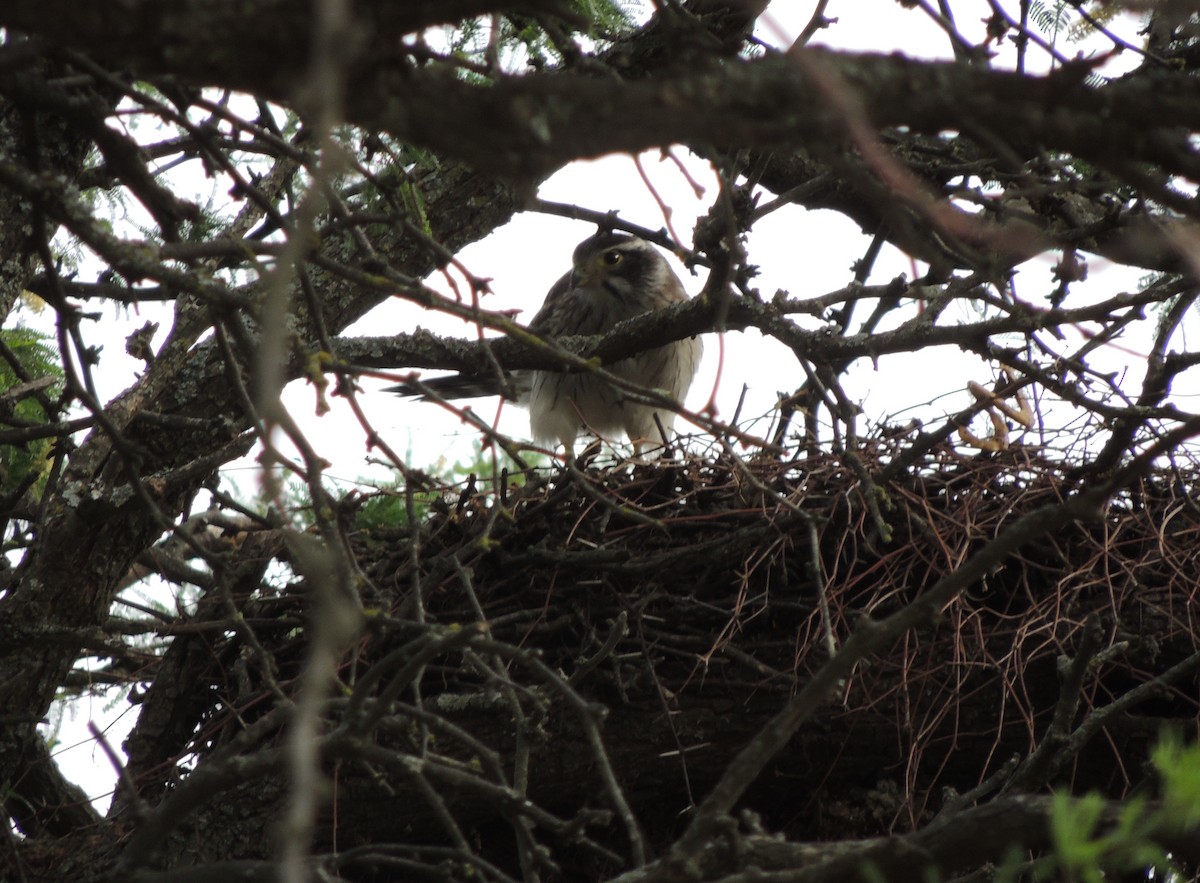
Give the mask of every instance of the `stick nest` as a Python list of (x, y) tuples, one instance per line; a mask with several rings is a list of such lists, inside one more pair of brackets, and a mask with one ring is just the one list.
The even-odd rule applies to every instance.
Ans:
[[(790, 461), (693, 458), (554, 475), (484, 494), (472, 480), (456, 499), (447, 498), (417, 533), (390, 528), (359, 536), (360, 554), (380, 605), (400, 617), (449, 624), (481, 623), (491, 637), (537, 653), (583, 693), (613, 709), (610, 733), (626, 709), (630, 727), (659, 727), (661, 739), (678, 754), (672, 773), (698, 787), (842, 644), (861, 617), (881, 618), (913, 600), (1027, 512), (1061, 501), (1082, 480), (1067, 467), (1022, 448), (967, 457), (946, 448), (919, 471), (884, 484), (873, 481), (900, 452), (903, 440), (880, 439), (848, 458), (829, 454)], [(1195, 467), (1173, 467), (1118, 496), (1090, 523), (1070, 523), (1012, 551), (1003, 564), (953, 600), (935, 621), (901, 636), (888, 651), (863, 661), (830, 704), (817, 733), (798, 737), (797, 757), (781, 760), (780, 774), (815, 788), (838, 762), (866, 764), (861, 787), (882, 803), (851, 821), (839, 816), (836, 799), (825, 799), (806, 819), (811, 833), (817, 815), (839, 831), (913, 825), (941, 803), (939, 788), (972, 789), (1015, 754), (1032, 752), (1063, 702), (1080, 703), (1069, 724), (1093, 713), (1109, 741), (1093, 740), (1094, 762), (1064, 771), (1079, 784), (1123, 794), (1142, 774), (1128, 766), (1112, 732), (1132, 711), (1158, 719), (1196, 719), (1196, 672), (1167, 684), (1156, 675), (1197, 651), (1200, 512), (1182, 488), (1195, 486)], [(1077, 695), (1063, 696), (1063, 671), (1080, 650), (1086, 623), (1098, 637)], [(437, 677), (447, 694), (485, 689), (487, 677), (449, 660)], [(1141, 697), (1119, 711), (1110, 702), (1135, 690)], [(704, 746), (719, 747), (707, 772)]]

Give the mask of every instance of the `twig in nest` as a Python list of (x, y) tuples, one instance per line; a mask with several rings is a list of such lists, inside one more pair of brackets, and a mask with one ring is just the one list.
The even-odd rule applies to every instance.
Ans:
[[(1018, 387), (1013, 394), (1019, 406), (1015, 408), (1006, 402), (1004, 397), (973, 381), (969, 381), (967, 387), (977, 401), (984, 405), (993, 427), (992, 434), (986, 438), (981, 438), (972, 433), (967, 426), (958, 427), (959, 438), (966, 444), (984, 451), (996, 451), (1007, 450), (1009, 446), (1009, 431), (1006, 417), (1028, 429), (1032, 427), (1034, 414), (1022, 390)], [(1002, 368), (1012, 384), (1018, 382), (1014, 372), (1006, 365)]]

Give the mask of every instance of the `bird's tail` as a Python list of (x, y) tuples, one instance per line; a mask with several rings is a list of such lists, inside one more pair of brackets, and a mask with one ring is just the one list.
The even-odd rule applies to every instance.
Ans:
[(425, 379), (416, 382), (387, 387), (383, 390), (407, 397), (417, 397), (426, 401), (435, 399), (454, 400), (498, 395), (511, 399), (521, 399), (522, 391), (519, 377), (511, 375), (505, 378), (506, 383), (496, 376), (468, 375), (459, 374)]

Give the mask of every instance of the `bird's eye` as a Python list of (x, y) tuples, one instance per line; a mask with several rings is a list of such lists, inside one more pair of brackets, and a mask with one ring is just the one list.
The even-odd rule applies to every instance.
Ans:
[(624, 257), (623, 253), (615, 249), (613, 249), (604, 253), (602, 258), (606, 266), (613, 267), (618, 265), (623, 261)]

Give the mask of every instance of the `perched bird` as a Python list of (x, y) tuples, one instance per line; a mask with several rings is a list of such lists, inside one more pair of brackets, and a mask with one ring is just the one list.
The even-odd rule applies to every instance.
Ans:
[[(647, 241), (625, 234), (603, 231), (581, 242), (573, 253), (573, 269), (557, 281), (528, 327), (550, 338), (604, 333), (623, 320), (687, 300), (683, 285), (662, 254)], [(645, 445), (664, 442), (659, 426), (669, 433), (676, 415), (670, 410), (641, 401), (594, 374), (532, 370), (513, 372), (506, 380), (517, 401), (529, 408), (532, 439), (541, 444), (562, 444), (570, 457), (580, 431), (586, 429), (603, 436), (625, 431), (638, 455)], [(677, 402), (688, 392), (701, 358), (702, 342), (693, 336), (608, 365), (606, 370), (625, 380), (666, 393)], [(447, 399), (502, 393), (498, 379), (455, 376), (426, 381), (424, 385)], [(416, 394), (408, 387), (397, 387), (400, 393)]]

